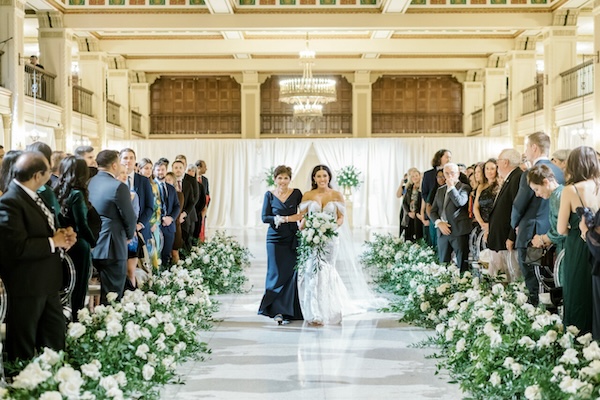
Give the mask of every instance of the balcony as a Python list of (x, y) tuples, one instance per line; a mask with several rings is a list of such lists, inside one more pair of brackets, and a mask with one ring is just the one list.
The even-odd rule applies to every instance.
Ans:
[(56, 100), (54, 86), (56, 75), (48, 72), (43, 69), (30, 64), (25, 64), (25, 95), (33, 98), (35, 92), (35, 98), (49, 103), (56, 104)]
[(141, 114), (137, 112), (132, 110), (131, 113), (131, 129), (132, 131), (140, 134), (142, 133), (141, 126), (141, 120), (142, 116)]
[(121, 105), (118, 103), (111, 100), (107, 100), (106, 109), (106, 121), (114, 125), (120, 126), (120, 111)]
[(573, 99), (593, 93), (594, 87), (594, 67), (593, 60), (589, 60), (559, 74), (561, 77), (561, 102), (566, 102)]
[(524, 89), (521, 91), (523, 100), (522, 103), (522, 115), (524, 115), (541, 110), (542, 110), (544, 105), (543, 96), (543, 84), (541, 82)]
[(83, 87), (77, 85), (73, 85), (72, 94), (73, 100), (72, 98), (73, 111), (93, 117), (92, 106), (93, 92)]
[(508, 98), (505, 98), (493, 103), (494, 109), (494, 125), (502, 123), (508, 121)]
[(474, 111), (471, 115), (471, 132), (474, 132), (481, 131), (483, 127), (483, 109), (481, 109)]
[(183, 115), (176, 115), (170, 114), (168, 115), (151, 115), (151, 134), (185, 135), (200, 134), (241, 134), (241, 114), (205, 114)]

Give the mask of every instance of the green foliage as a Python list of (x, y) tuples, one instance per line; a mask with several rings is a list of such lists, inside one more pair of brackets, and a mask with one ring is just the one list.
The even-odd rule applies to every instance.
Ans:
[(361, 173), (358, 169), (353, 166), (345, 166), (336, 172), (336, 178), (337, 184), (341, 187), (345, 187), (356, 188), (361, 184), (360, 177)]

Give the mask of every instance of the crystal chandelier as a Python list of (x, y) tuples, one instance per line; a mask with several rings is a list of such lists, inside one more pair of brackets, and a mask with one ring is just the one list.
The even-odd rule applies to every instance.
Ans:
[(312, 72), (312, 65), (314, 64), (315, 52), (308, 49), (308, 41), (306, 50), (300, 52), (300, 64), (303, 65), (303, 76), (300, 78), (291, 78), (280, 81), (280, 93), (279, 100), (285, 103), (294, 105), (294, 117), (301, 119), (305, 122), (305, 131), (310, 131), (310, 126), (313, 120), (322, 116), (323, 105), (332, 102), (336, 101), (336, 81), (332, 79), (322, 78), (314, 78)]

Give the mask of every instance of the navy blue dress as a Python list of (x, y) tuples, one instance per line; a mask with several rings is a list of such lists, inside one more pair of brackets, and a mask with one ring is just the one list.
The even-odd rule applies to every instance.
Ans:
[(294, 320), (303, 319), (299, 303), (297, 284), (297, 272), (295, 268), (297, 257), (297, 240), (296, 233), (298, 229), (296, 222), (282, 223), (279, 228), (275, 227), (274, 219), (276, 215), (287, 216), (296, 214), (303, 194), (295, 188), (288, 198), (283, 203), (269, 191), (265, 193), (262, 214), (262, 221), (270, 225), (267, 234), (266, 246), (267, 250), (267, 272), (265, 286), (265, 292), (257, 314), (273, 317), (280, 313), (285, 319)]

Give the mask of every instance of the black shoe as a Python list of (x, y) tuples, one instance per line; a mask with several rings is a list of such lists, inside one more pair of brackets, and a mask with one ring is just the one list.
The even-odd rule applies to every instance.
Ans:
[(282, 325), (284, 320), (283, 321), (283, 316), (281, 314), (277, 314), (274, 318), (274, 321), (277, 322), (278, 325)]

